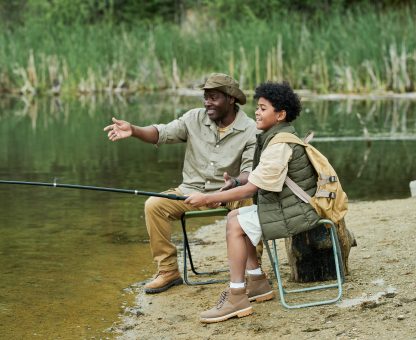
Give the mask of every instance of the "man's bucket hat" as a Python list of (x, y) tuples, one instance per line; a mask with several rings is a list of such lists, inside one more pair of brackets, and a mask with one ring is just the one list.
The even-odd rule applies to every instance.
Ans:
[(234, 79), (226, 74), (220, 73), (211, 73), (205, 82), (205, 83), (199, 86), (200, 89), (215, 89), (236, 98), (237, 102), (243, 105), (246, 103), (246, 96), (239, 87), (239, 83)]

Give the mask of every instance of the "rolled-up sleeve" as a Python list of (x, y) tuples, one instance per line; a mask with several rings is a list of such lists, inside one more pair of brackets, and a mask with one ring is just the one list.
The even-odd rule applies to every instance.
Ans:
[(277, 143), (269, 146), (262, 152), (258, 166), (250, 173), (248, 181), (255, 185), (261, 189), (274, 192), (281, 192), (288, 169), (288, 163), (292, 155), (292, 148), (286, 143)]
[(189, 111), (181, 117), (167, 124), (154, 124), (153, 126), (158, 130), (159, 134), (159, 139), (156, 145), (158, 146), (162, 144), (170, 144), (186, 142), (188, 138), (188, 130), (186, 120), (189, 115)]
[(256, 140), (255, 135), (256, 134), (252, 133), (253, 138), (249, 139), (246, 145), (246, 147), (243, 151), (241, 159), (240, 172), (251, 172), (253, 166), (254, 150), (255, 152)]

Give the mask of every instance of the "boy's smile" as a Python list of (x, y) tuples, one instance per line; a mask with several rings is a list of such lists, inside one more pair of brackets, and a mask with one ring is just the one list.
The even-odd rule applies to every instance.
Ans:
[(278, 123), (279, 112), (276, 112), (274, 106), (266, 99), (261, 96), (258, 100), (257, 108), (255, 112), (256, 124), (257, 128), (261, 130), (266, 131), (276, 124)]

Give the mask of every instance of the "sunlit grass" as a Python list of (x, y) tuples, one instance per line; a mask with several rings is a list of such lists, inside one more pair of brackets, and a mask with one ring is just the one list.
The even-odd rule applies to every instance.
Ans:
[(181, 27), (163, 24), (148, 28), (138, 26), (128, 29), (107, 24), (93, 26), (53, 27), (43, 25), (27, 26), (10, 32), (4, 31), (0, 34), (0, 91), (39, 93), (56, 93), (133, 92), (144, 90), (191, 87), (209, 73), (215, 71), (231, 73), (245, 89), (253, 89), (259, 82), (267, 80), (288, 80), (295, 88), (306, 89), (320, 93), (333, 92), (364, 92), (383, 91), (406, 92), (415, 90), (416, 68), (416, 18), (412, 12), (405, 9), (380, 13), (370, 11), (333, 15), (307, 22), (299, 15), (293, 15), (287, 20), (262, 21), (234, 22), (220, 28), (205, 17)]

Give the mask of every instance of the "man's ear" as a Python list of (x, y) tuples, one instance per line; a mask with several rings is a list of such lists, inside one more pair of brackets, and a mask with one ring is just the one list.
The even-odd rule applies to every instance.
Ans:
[(229, 99), (229, 103), (234, 105), (236, 101), (235, 97), (231, 96), (228, 95)]
[(287, 114), (285, 110), (280, 110), (282, 111), (277, 112), (277, 121), (279, 122), (284, 121), (286, 120), (286, 116)]

